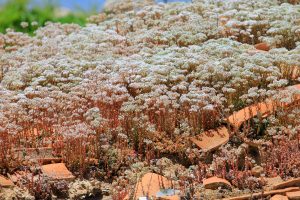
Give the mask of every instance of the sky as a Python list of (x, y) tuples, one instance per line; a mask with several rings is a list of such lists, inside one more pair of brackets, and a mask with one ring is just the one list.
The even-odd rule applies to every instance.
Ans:
[[(105, 0), (61, 0), (60, 3), (62, 7), (65, 7), (71, 9), (78, 7), (85, 9), (88, 9), (92, 7), (90, 6), (96, 5), (98, 9), (101, 9), (103, 6), (105, 2)], [(179, 1), (188, 2), (191, 0), (168, 0), (168, 2), (174, 2)], [(158, 2), (163, 2), (163, 0), (155, 0)]]
[[(33, 0), (36, 4), (36, 2), (38, 3), (50, 1), (55, 2), (59, 2), (59, 3), (62, 7), (67, 8), (73, 10), (79, 8), (84, 10), (88, 10), (92, 8), (97, 8), (95, 9), (100, 10), (103, 6), (105, 2), (105, 0)], [(179, 1), (186, 2), (190, 2), (190, 0), (168, 0), (168, 2), (174, 2)], [(2, 3), (10, 0), (0, 0), (0, 3)], [(163, 2), (163, 0), (155, 0), (158, 2)]]

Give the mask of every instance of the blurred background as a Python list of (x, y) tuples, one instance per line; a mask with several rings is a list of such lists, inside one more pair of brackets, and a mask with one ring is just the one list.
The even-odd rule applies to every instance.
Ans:
[[(7, 28), (11, 28), (15, 30), (15, 31), (26, 32), (32, 35), (39, 26), (43, 26), (47, 21), (59, 22), (64, 23), (75, 23), (84, 26), (86, 22), (87, 17), (91, 15), (95, 14), (101, 11), (105, 3), (105, 0), (0, 0), (0, 33), (4, 33)], [(192, 0), (155, 0), (159, 2), (167, 3), (179, 1), (184, 2), (189, 2)]]

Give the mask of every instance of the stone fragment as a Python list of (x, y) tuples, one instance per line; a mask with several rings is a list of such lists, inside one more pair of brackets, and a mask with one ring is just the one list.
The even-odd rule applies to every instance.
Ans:
[(263, 167), (259, 166), (256, 166), (252, 168), (251, 171), (252, 175), (256, 177), (260, 177), (261, 175), (264, 171)]
[(53, 164), (43, 165), (41, 168), (42, 173), (48, 177), (54, 180), (71, 180), (75, 179), (74, 175), (67, 169), (64, 163), (55, 163), (57, 164)]
[(228, 129), (224, 126), (216, 129), (214, 129), (204, 132), (199, 135), (192, 138), (191, 137), (191, 141), (195, 144), (200, 148), (205, 151), (210, 151), (216, 149), (222, 145), (227, 143), (229, 140), (229, 133)]
[(221, 178), (215, 177), (210, 177), (212, 178), (205, 179), (203, 180), (203, 184), (206, 189), (210, 189), (215, 190), (219, 188), (219, 187), (229, 189), (231, 189), (231, 184), (226, 180)]
[(288, 200), (288, 197), (287, 196), (279, 195), (274, 195), (274, 196), (269, 199), (272, 200)]
[(12, 181), (1, 175), (0, 176), (0, 186), (6, 188), (13, 187), (14, 185), (14, 183)]
[(300, 191), (297, 191), (293, 192), (287, 192), (286, 194), (289, 200), (300, 200)]

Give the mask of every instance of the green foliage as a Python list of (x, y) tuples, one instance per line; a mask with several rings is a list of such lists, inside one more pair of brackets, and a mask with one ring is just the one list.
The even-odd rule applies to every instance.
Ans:
[[(0, 32), (4, 33), (7, 28), (11, 28), (16, 31), (25, 32), (32, 34), (40, 26), (42, 26), (48, 21), (66, 23), (75, 23), (83, 26), (86, 22), (86, 19), (91, 13), (80, 11), (72, 12), (65, 14), (67, 15), (60, 16), (57, 14), (58, 6), (53, 3), (46, 3), (43, 7), (37, 6), (29, 6), (32, 0), (10, 0), (3, 4), (0, 8)], [(22, 27), (21, 24), (23, 22), (28, 22), (28, 27)], [(37, 22), (37, 24), (34, 23)]]

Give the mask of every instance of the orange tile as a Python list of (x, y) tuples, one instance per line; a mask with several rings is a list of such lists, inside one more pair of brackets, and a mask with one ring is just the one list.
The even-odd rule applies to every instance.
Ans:
[(288, 198), (288, 199), (293, 200), (300, 200), (300, 191), (297, 191), (293, 192), (287, 192), (286, 194)]
[(220, 187), (227, 188), (231, 188), (231, 184), (226, 180), (221, 178), (215, 177), (210, 177), (212, 178), (205, 179), (203, 180), (203, 184), (206, 189), (212, 189), (214, 190), (219, 188)]
[(230, 116), (227, 119), (227, 120), (236, 130), (239, 129), (242, 124), (252, 118), (258, 116), (259, 112), (262, 116), (266, 116), (270, 114), (274, 111), (276, 107), (276, 103), (275, 102), (270, 100), (266, 100), (265, 102), (261, 102), (244, 108), (234, 113)]
[(269, 45), (267, 43), (261, 42), (263, 43), (259, 43), (253, 46), (256, 48), (256, 49), (264, 51), (269, 51), (270, 49)]
[(295, 186), (300, 187), (300, 178), (294, 178), (289, 180), (288, 180), (277, 184), (273, 186), (273, 189), (280, 189), (288, 187), (293, 187)]
[(272, 200), (288, 200), (288, 197), (287, 196), (279, 195), (274, 195), (274, 196), (269, 199)]
[(0, 186), (3, 187), (13, 187), (14, 185), (14, 183), (12, 181), (1, 175), (0, 176)]
[[(172, 181), (160, 175), (153, 173), (147, 173), (140, 179), (136, 185), (134, 193), (134, 199), (138, 199), (140, 197), (144, 197), (146, 196), (155, 198), (157, 193), (158, 192), (162, 189), (172, 189), (173, 187)], [(168, 199), (170, 197), (169, 195)]]
[[(238, 111), (233, 113), (232, 115), (227, 118), (228, 123), (236, 130), (238, 130), (242, 124), (250, 119), (259, 115), (260, 113), (263, 118), (266, 117), (274, 112), (278, 106), (283, 107), (287, 107), (292, 104), (280, 104), (275, 101), (267, 99), (263, 102), (258, 103), (244, 108)], [(197, 136), (189, 139), (194, 143), (200, 148), (204, 150), (204, 151), (208, 151), (213, 150), (224, 144), (228, 142), (229, 138), (229, 130), (225, 127), (219, 127), (221, 128), (214, 129), (204, 132)], [(292, 86), (290, 86), (285, 89), (290, 88), (300, 89), (300, 84)], [(300, 99), (300, 95), (296, 95), (294, 100), (297, 101)]]
[(251, 194), (247, 194), (242, 196), (229, 198), (225, 198), (224, 200), (248, 200), (253, 198), (257, 198), (266, 197), (270, 195), (273, 196), (271, 195), (279, 194), (284, 195), (288, 192), (300, 191), (299, 190), (300, 188), (298, 187), (289, 187), (291, 188), (287, 188), (278, 190), (264, 191), (263, 193), (261, 192)]
[(219, 147), (224, 144), (226, 144), (229, 140), (229, 133), (228, 129), (224, 126), (223, 126), (216, 129), (213, 129), (202, 133), (190, 139), (193, 143), (197, 145), (197, 146), (205, 151), (210, 151), (215, 149)]
[(64, 163), (58, 163), (54, 164), (42, 165), (41, 170), (43, 174), (54, 180), (71, 180), (75, 179), (74, 175), (67, 169)]
[[(267, 117), (269, 115), (273, 113), (278, 106), (283, 107), (287, 107), (291, 105), (293, 103), (288, 104), (284, 104), (271, 100), (268, 99), (263, 102), (258, 103), (244, 108), (234, 113), (226, 119), (235, 129), (239, 129), (242, 124), (248, 120), (252, 118), (257, 116), (260, 113), (263, 117)], [(299, 89), (300, 91), (300, 83), (296, 85), (286, 87), (283, 91), (288, 89), (290, 88)], [(294, 101), (296, 101), (300, 99), (300, 95), (295, 95)]]

